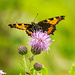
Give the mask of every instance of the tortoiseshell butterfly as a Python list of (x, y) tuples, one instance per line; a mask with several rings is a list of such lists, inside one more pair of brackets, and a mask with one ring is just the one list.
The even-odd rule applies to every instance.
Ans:
[(23, 30), (26, 30), (26, 33), (30, 36), (31, 36), (35, 29), (36, 30), (40, 30), (44, 31), (42, 32), (47, 31), (48, 36), (49, 35), (54, 33), (53, 32), (56, 30), (56, 25), (60, 22), (58, 21), (64, 20), (64, 17), (66, 16), (56, 16), (58, 17), (51, 18), (41, 21), (37, 23), (33, 22), (30, 24), (21, 24), (23, 23), (19, 24), (9, 24), (8, 26), (12, 27), (10, 28), (15, 28)]

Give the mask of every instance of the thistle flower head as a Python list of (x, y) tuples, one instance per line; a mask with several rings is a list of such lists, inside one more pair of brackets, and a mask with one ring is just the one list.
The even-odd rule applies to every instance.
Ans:
[[(44, 50), (48, 51), (46, 50), (51, 49), (49, 47), (51, 43), (53, 40), (52, 41), (50, 37), (49, 39), (50, 35), (47, 35), (47, 34), (46, 30), (43, 34), (43, 32), (40, 31), (42, 30), (38, 31), (34, 31), (34, 32), (31, 37), (30, 42), (32, 53), (33, 53), (37, 54), (35, 53), (37, 50), (38, 54), (42, 52), (39, 52)], [(34, 51), (33, 52), (33, 50), (34, 50)]]

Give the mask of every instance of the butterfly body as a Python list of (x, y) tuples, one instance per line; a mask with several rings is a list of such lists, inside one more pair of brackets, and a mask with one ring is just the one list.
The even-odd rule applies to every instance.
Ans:
[(49, 35), (54, 33), (53, 32), (56, 30), (56, 26), (59, 22), (59, 21), (63, 20), (65, 16), (56, 16), (58, 17), (51, 18), (41, 21), (37, 23), (33, 22), (30, 24), (11, 24), (7, 25), (10, 26), (12, 28), (17, 28), (22, 30), (26, 30), (26, 32), (30, 37), (34, 31), (35, 30), (36, 31), (37, 29), (37, 31), (41, 30), (44, 31), (42, 32), (47, 31), (48, 36)]

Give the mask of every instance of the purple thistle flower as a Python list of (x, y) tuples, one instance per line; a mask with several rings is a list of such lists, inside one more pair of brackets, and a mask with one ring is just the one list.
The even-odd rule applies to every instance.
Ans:
[(0, 75), (5, 74), (7, 74), (1, 70), (0, 71)]
[(44, 50), (48, 51), (46, 50), (51, 49), (49, 47), (51, 43), (53, 40), (52, 41), (50, 37), (49, 39), (50, 35), (47, 35), (47, 34), (46, 30), (43, 34), (43, 32), (40, 31), (42, 30), (39, 31), (34, 31), (34, 32), (31, 37), (30, 42), (31, 48), (33, 49), (37, 48), (36, 49), (43, 51)]

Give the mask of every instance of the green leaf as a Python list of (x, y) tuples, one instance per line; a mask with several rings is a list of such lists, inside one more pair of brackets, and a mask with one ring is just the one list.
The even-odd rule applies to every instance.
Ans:
[(71, 70), (69, 74), (70, 75), (75, 75), (75, 65), (73, 65)]
[(44, 67), (42, 67), (41, 71), (41, 75), (48, 75), (48, 70)]
[(46, 68), (45, 67), (41, 67), (43, 68), (39, 71), (37, 71), (33, 68), (30, 69), (30, 74), (35, 75), (39, 75), (37, 74), (42, 75), (48, 75), (48, 72)]
[(32, 74), (33, 75), (35, 71), (36, 70), (32, 67), (30, 70), (30, 74)]

